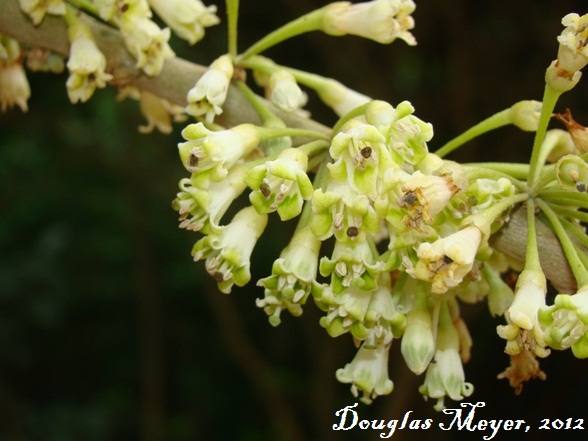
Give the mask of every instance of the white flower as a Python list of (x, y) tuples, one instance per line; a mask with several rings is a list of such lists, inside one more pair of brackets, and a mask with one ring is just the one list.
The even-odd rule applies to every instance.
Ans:
[(268, 314), (270, 323), (275, 327), (281, 322), (280, 315), (283, 310), (287, 310), (296, 317), (302, 314), (302, 307), (305, 303), (310, 293), (317, 274), (319, 253), (321, 245), (321, 241), (317, 239), (308, 227), (299, 229), (295, 232), (289, 244), (282, 252), (272, 267), (272, 275), (258, 281), (258, 286), (264, 286), (264, 299), (256, 299), (256, 305), (261, 308)]
[(128, 19), (125, 17), (121, 22), (121, 32), (127, 48), (136, 60), (136, 67), (142, 69), (148, 76), (155, 76), (160, 74), (166, 59), (172, 58), (176, 55), (169, 46), (168, 41), (170, 37), (170, 32), (169, 28), (161, 29), (158, 25), (148, 18), (140, 18)]
[(409, 31), (414, 27), (414, 21), (410, 14), (414, 11), (416, 6), (412, 0), (374, 0), (369, 2), (353, 4), (349, 2), (336, 2), (329, 5), (325, 8), (325, 14), (323, 20), (323, 31), (328, 34), (338, 36), (348, 34), (355, 35), (371, 39), (380, 43), (389, 44), (397, 38), (403, 39), (410, 45), (415, 45), (416, 41)]
[(538, 101), (526, 100), (514, 104), (510, 109), (510, 117), (512, 121), (512, 124), (525, 131), (536, 131), (538, 127), (540, 114), (541, 113), (542, 103)]
[(505, 352), (510, 355), (518, 354), (521, 350), (526, 349), (533, 351), (538, 357), (544, 357), (549, 354), (538, 318), (539, 310), (546, 305), (545, 296), (547, 290), (545, 276), (540, 270), (524, 270), (519, 276), (516, 287), (514, 300), (504, 315), (508, 324), (497, 327), (497, 332), (500, 337), (507, 340)]
[(267, 162), (254, 168), (249, 172), (245, 182), (252, 190), (249, 198), (253, 206), (261, 213), (268, 213), (277, 211), (281, 220), (291, 219), (299, 215), (302, 209), (303, 200), (309, 200), (313, 194), (313, 186), (306, 172), (308, 156), (294, 147), (283, 151), (276, 160)]
[(588, 14), (580, 16), (574, 12), (563, 17), (562, 24), (566, 27), (557, 38), (559, 45), (557, 59), (553, 61), (546, 71), (546, 82), (553, 88), (561, 93), (569, 90), (575, 86), (579, 81), (582, 73), (580, 71), (588, 62)]
[(305, 105), (307, 101), (307, 95), (301, 90), (292, 74), (283, 69), (279, 69), (271, 74), (269, 81), (269, 92), (270, 100), (280, 109), (286, 112), (292, 112), (299, 109)]
[(451, 176), (446, 175), (442, 176), (435, 176), (425, 175), (419, 171), (415, 171), (407, 182), (402, 187), (403, 195), (397, 204), (406, 210), (407, 214), (404, 222), (409, 226), (419, 229), (421, 222), (431, 223), (437, 214), (439, 214), (447, 205), (454, 194), (461, 189), (454, 181)]
[(436, 398), (438, 401), (434, 408), (439, 411), (444, 408), (444, 399), (447, 395), (453, 400), (457, 401), (469, 396), (473, 393), (473, 387), (471, 383), (465, 382), (465, 376), (459, 351), (460, 347), (459, 335), (458, 331), (453, 322), (447, 307), (447, 301), (440, 308), (439, 324), (437, 335), (437, 346), (433, 361), (429, 364), (424, 383), (418, 390), (426, 397)]
[(232, 168), (227, 178), (219, 182), (211, 182), (208, 188), (204, 190), (194, 186), (189, 178), (182, 179), (179, 184), (181, 191), (177, 194), (177, 198), (172, 203), (172, 208), (179, 212), (180, 228), (207, 233), (216, 233), (220, 231), (219, 222), (231, 204), (247, 187), (243, 180), (249, 167), (243, 165)]
[(199, 186), (208, 185), (209, 180), (220, 181), (227, 176), (229, 168), (236, 164), (240, 159), (252, 151), (259, 144), (259, 136), (257, 128), (250, 124), (242, 124), (228, 130), (212, 131), (205, 128), (203, 123), (189, 124), (182, 132), (182, 136), (188, 141), (178, 144), (180, 156), (187, 170), (202, 175), (203, 179)]
[(469, 226), (446, 237), (439, 239), (432, 243), (425, 242), (420, 244), (417, 250), (418, 261), (414, 268), (408, 268), (407, 272), (415, 278), (432, 282), (432, 293), (444, 293), (449, 288), (457, 286), (472, 269), (477, 252), (482, 240), (482, 232), (476, 226)]
[(420, 281), (416, 287), (416, 293), (415, 302), (412, 308), (406, 315), (406, 328), (401, 343), (401, 352), (406, 363), (410, 370), (419, 375), (426, 370), (435, 353), (435, 338), (433, 330), (432, 316), (427, 303), (427, 292)]
[(61, 0), (19, 0), (22, 11), (29, 15), (35, 25), (39, 25), (45, 16), (46, 14), (59, 15), (64, 15), (66, 11), (65, 3)]
[(540, 307), (545, 306), (546, 285), (543, 277), (529, 277), (530, 272), (523, 272), (519, 277), (515, 291), (514, 299), (507, 311), (511, 322), (520, 328), (531, 331), (537, 322), (537, 313)]
[(195, 261), (206, 258), (205, 266), (208, 273), (217, 281), (219, 289), (224, 293), (229, 293), (233, 285), (244, 286), (251, 279), (250, 268), (250, 257), (254, 247), (264, 230), (267, 223), (267, 215), (260, 215), (250, 206), (239, 211), (234, 217), (229, 225), (220, 228), (219, 232), (209, 234), (195, 244), (192, 252)]
[(389, 152), (385, 144), (386, 139), (375, 126), (367, 124), (351, 121), (333, 138), (329, 152), (334, 162), (328, 165), (332, 178), (342, 182), (346, 182), (352, 189), (373, 199), (377, 198), (377, 182), (386, 170), (394, 166)]
[(120, 24), (121, 20), (129, 20), (148, 18), (152, 16), (150, 8), (146, 0), (91, 0), (98, 10), (98, 13), (101, 18), (106, 21), (113, 21)]
[(234, 71), (232, 61), (228, 55), (223, 55), (215, 60), (209, 67), (207, 71), (198, 80), (193, 88), (188, 93), (187, 97), (188, 105), (185, 112), (196, 117), (204, 115), (208, 122), (212, 122), (215, 116), (222, 113), (222, 106), (225, 101)]
[(205, 28), (218, 24), (220, 21), (216, 14), (217, 7), (213, 5), (207, 7), (199, 0), (149, 0), (150, 4), (156, 12), (162, 19), (180, 38), (187, 40), (190, 44), (194, 44), (202, 39), (205, 33)]
[(393, 384), (388, 375), (388, 364), (390, 343), (386, 344), (379, 344), (375, 347), (369, 346), (364, 343), (359, 349), (354, 359), (343, 368), (336, 370), (336, 376), (339, 382), (346, 383), (352, 383), (351, 390), (355, 397), (359, 396), (359, 391), (363, 392), (362, 402), (369, 404), (378, 396), (390, 394), (393, 389)]
[(28, 109), (27, 101), (31, 94), (30, 87), (23, 66), (19, 63), (13, 63), (6, 65), (0, 64), (0, 109), (3, 113), (16, 105), (25, 113)]
[(69, 38), (71, 42), (70, 55), (67, 65), (70, 74), (66, 83), (69, 98), (72, 103), (80, 102), (86, 102), (93, 94), (96, 88), (105, 88), (106, 82), (112, 80), (112, 75), (105, 72), (106, 64), (106, 60), (94, 41), (91, 32), (87, 26), (78, 20), (70, 26), (68, 32)]
[(566, 27), (557, 39), (560, 44), (558, 52), (558, 61), (557, 68), (565, 70), (569, 73), (573, 73), (583, 68), (588, 62), (588, 14), (581, 16), (575, 13), (571, 13), (563, 17), (562, 24)]
[(311, 229), (319, 239), (324, 240), (334, 234), (338, 240), (350, 239), (355, 240), (363, 240), (366, 234), (374, 234), (378, 232), (380, 226), (376, 213), (367, 196), (356, 192), (345, 183), (331, 181), (324, 192), (321, 188), (315, 190), (312, 200), (313, 214), (311, 222)]

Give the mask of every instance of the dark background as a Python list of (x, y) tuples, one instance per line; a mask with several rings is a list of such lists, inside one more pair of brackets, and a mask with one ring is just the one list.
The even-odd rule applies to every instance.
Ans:
[[(177, 228), (177, 216), (170, 207), (179, 179), (187, 175), (177, 156), (181, 125), (170, 136), (137, 134), (136, 127), (143, 122), (135, 102), (114, 102), (114, 90), (99, 90), (88, 104), (70, 105), (64, 88), (67, 75), (29, 74), (33, 94), (27, 115), (15, 110), (0, 116), (0, 441), (189, 440), (379, 440), (377, 431), (334, 432), (335, 411), (355, 402), (347, 385), (338, 384), (333, 372), (352, 359), (355, 351), (349, 335), (332, 340), (318, 324), (319, 313), (310, 301), (298, 320), (285, 313), (280, 327), (272, 328), (254, 302), (263, 292), (252, 283), (228, 296), (220, 294), (200, 262), (195, 264), (190, 257), (191, 246), (199, 236)], [(418, 116), (436, 127), (431, 151), (480, 120), (523, 99), (541, 99), (544, 70), (556, 55), (561, 16), (569, 12), (583, 13), (584, 2), (519, 0), (484, 2), (464, 0), (417, 1), (415, 36), (420, 44), (413, 49), (400, 40), (389, 47), (354, 37), (333, 38), (316, 33), (299, 37), (267, 52), (276, 62), (330, 76), (363, 93), (393, 103), (411, 100)], [(495, 378), (509, 363), (494, 327), (502, 321), (490, 318), (485, 305), (464, 305), (462, 311), (474, 340), (471, 362), (465, 366), (467, 380), (475, 384), (475, 392), (467, 401), (486, 401), (486, 407), (477, 411), (482, 418), (524, 419), (535, 429), (543, 418), (588, 418), (586, 362), (575, 360), (570, 353), (554, 353), (541, 363), (548, 380), (526, 383), (522, 395), (516, 397), (506, 381)], [(396, 385), (393, 393), (358, 409), (362, 418), (400, 419), (410, 409), (414, 418), (449, 421), (416, 391), (422, 380), (407, 371), (396, 343), (390, 356), (390, 376)], [(327, 2), (242, 0), (240, 24), (241, 50), (280, 24)], [(477, 140), (452, 157), (463, 161), (528, 161), (533, 135), (507, 127)], [(274, 218), (253, 257), (253, 281), (265, 276), (291, 233), (292, 224), (281, 225)], [(225, 50), (225, 6), (219, 5), (221, 25), (209, 31), (206, 40), (191, 48), (176, 39), (171, 44), (182, 57), (205, 65)], [(583, 81), (557, 104), (558, 112), (570, 106), (577, 121), (588, 124), (587, 84)], [(432, 429), (427, 432), (397, 432), (393, 439), (419, 440), (426, 434), (441, 439), (479, 439), (489, 433), (447, 432)], [(562, 432), (533, 430), (526, 435), (502, 432), (499, 439), (553, 439)], [(311, 94), (310, 108), (317, 120), (330, 124), (335, 120)], [(567, 439), (583, 433), (563, 431)]]

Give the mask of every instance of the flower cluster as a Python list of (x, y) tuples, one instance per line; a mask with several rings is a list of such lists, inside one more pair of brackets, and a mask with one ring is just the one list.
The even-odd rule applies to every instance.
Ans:
[[(278, 64), (258, 54), (274, 45), (304, 32), (321, 31), (331, 36), (355, 35), (385, 44), (399, 39), (414, 46), (413, 0), (373, 0), (355, 4), (340, 0), (311, 12), (270, 33), (241, 54), (236, 49), (238, 1), (227, 1), (229, 50), (213, 60), (188, 93), (181, 107), (144, 90), (125, 87), (120, 94), (138, 100), (148, 123), (139, 130), (172, 132), (172, 121), (194, 118), (183, 130), (178, 148), (181, 161), (189, 175), (182, 178), (172, 206), (179, 216), (179, 227), (200, 235), (191, 250), (195, 261), (204, 260), (206, 270), (224, 294), (251, 281), (251, 259), (271, 217), (293, 223), (293, 235), (271, 266), (271, 274), (257, 281), (264, 294), (255, 302), (268, 315), (271, 326), (280, 325), (283, 311), (299, 317), (310, 298), (323, 313), (319, 323), (331, 337), (350, 335), (358, 349), (355, 358), (335, 373), (340, 382), (350, 384), (352, 393), (367, 403), (394, 390), (388, 371), (391, 345), (399, 339), (401, 357), (414, 374), (424, 376), (420, 394), (436, 400), (435, 409), (444, 409), (446, 399), (460, 400), (471, 395), (474, 387), (466, 380), (464, 365), (469, 359), (473, 340), (460, 313), (460, 304), (486, 301), (491, 315), (502, 317), (496, 333), (506, 342), (504, 352), (510, 356), (510, 365), (498, 378), (507, 378), (518, 394), (526, 380), (545, 377), (537, 361), (554, 350), (570, 349), (576, 357), (588, 359), (588, 236), (585, 232), (588, 184), (588, 129), (573, 120), (570, 111), (556, 116), (569, 129), (546, 131), (558, 97), (578, 84), (588, 60), (588, 15), (568, 14), (563, 19), (557, 57), (546, 70), (544, 101), (522, 101), (486, 119), (433, 152), (429, 151), (434, 126), (417, 117), (409, 100), (394, 105), (368, 97), (332, 79)], [(85, 0), (75, 8), (62, 0), (20, 0), (21, 8), (37, 26), (46, 14), (63, 15), (68, 27), (69, 46), (67, 93), (72, 103), (85, 102), (108, 83), (121, 84), (80, 8), (117, 27), (137, 69), (147, 76), (158, 76), (174, 53), (168, 43), (172, 31), (192, 45), (204, 38), (205, 28), (219, 23), (215, 6), (206, 6), (199, 0)], [(461, 165), (444, 157), (474, 137), (508, 123), (536, 134), (529, 166), (497, 163)], [(18, 106), (25, 112), (30, 92), (22, 64), (23, 56), (16, 40), (0, 35), (0, 110)], [(539, 228), (545, 225), (560, 245), (573, 276), (550, 306), (547, 302), (548, 281), (538, 246)], [(504, 256), (492, 236), (517, 214), (516, 209), (527, 209), (525, 255)], [(294, 121), (304, 118), (308, 92), (314, 92), (339, 118), (331, 129)], [(233, 124), (223, 112), (228, 95), (235, 91), (247, 99), (260, 118)], [(57, 71), (59, 62), (52, 68), (48, 56), (30, 50), (30, 66)], [(248, 69), (266, 97), (258, 96), (246, 82)], [(160, 28), (152, 9), (167, 27)]]
[[(333, 338), (349, 332), (360, 347), (357, 357), (337, 374), (338, 380), (351, 384), (352, 392), (367, 402), (392, 390), (392, 383), (387, 375), (388, 351), (394, 339), (401, 339), (402, 356), (416, 374), (428, 373), (420, 392), (443, 405), (445, 396), (457, 400), (472, 393), (472, 386), (465, 381), (462, 363), (468, 359), (471, 339), (457, 307), (457, 298), (472, 299), (462, 285), (503, 287), (498, 273), (488, 261), (488, 270), (480, 267), (493, 253), (481, 251), (487, 246), (489, 225), (501, 219), (502, 211), (494, 215), (486, 212), (517, 192), (507, 179), (495, 185), (482, 178), (469, 179), (466, 168), (428, 153), (427, 143), (432, 139), (432, 127), (415, 116), (413, 107), (406, 101), (395, 107), (381, 101), (371, 101), (341, 119), (328, 144), (311, 152), (306, 145), (289, 147), (276, 154), (265, 153), (261, 143), (267, 133), (276, 138), (284, 133), (247, 124), (214, 131), (199, 123), (190, 125), (182, 132), (186, 141), (179, 144), (180, 158), (192, 177), (180, 181), (181, 191), (172, 205), (180, 213), (180, 226), (206, 235), (192, 249), (195, 260), (206, 259), (206, 268), (225, 293), (249, 280), (249, 258), (270, 214), (276, 211), (281, 221), (300, 217), (291, 241), (273, 264), (271, 275), (258, 281), (265, 294), (256, 304), (266, 312), (272, 325), (280, 324), (282, 311), (298, 317), (310, 296), (325, 314), (319, 322)], [(241, 210), (228, 225), (222, 225), (225, 212), (248, 186), (251, 206)], [(490, 310), (501, 315), (507, 307), (499, 288), (491, 301)], [(311, 159), (327, 154), (330, 160), (320, 164), (313, 180), (309, 179), (309, 150)], [(216, 81), (201, 81), (200, 96), (215, 97)], [(321, 244), (331, 237), (335, 241), (331, 255), (321, 257)], [(230, 61), (226, 55), (212, 64), (209, 72)], [(487, 288), (476, 300), (491, 296)], [(223, 84), (229, 84), (229, 75), (221, 75)]]

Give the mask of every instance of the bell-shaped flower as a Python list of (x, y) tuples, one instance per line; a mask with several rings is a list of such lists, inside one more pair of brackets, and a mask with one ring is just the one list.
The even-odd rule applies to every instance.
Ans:
[(312, 204), (314, 216), (311, 221), (311, 229), (319, 239), (324, 240), (334, 235), (339, 240), (351, 239), (356, 240), (363, 240), (366, 234), (374, 234), (378, 232), (380, 227), (378, 217), (367, 196), (356, 192), (346, 184), (331, 181), (325, 192), (321, 189), (315, 190), (312, 200)]
[(439, 411), (445, 408), (444, 401), (446, 396), (455, 401), (459, 401), (465, 397), (469, 397), (473, 392), (473, 385), (465, 381), (465, 376), (462, 363), (459, 352), (459, 337), (458, 332), (453, 323), (448, 310), (446, 302), (441, 305), (437, 337), (437, 345), (433, 361), (428, 366), (424, 383), (418, 390), (427, 398), (433, 398), (438, 400), (434, 408)]
[(319, 320), (319, 324), (324, 328), (331, 337), (336, 337), (348, 332), (350, 332), (356, 340), (363, 340), (367, 338), (369, 331), (364, 322), (375, 288), (366, 289), (356, 286), (347, 287), (343, 289), (339, 289), (331, 283), (331, 285), (327, 285), (317, 284), (312, 287), (312, 294), (316, 303), (319, 308), (328, 313)]
[(482, 240), (482, 232), (476, 226), (469, 226), (450, 235), (439, 239), (432, 243), (425, 242), (420, 244), (417, 250), (418, 262), (413, 268), (408, 268), (407, 272), (415, 278), (432, 282), (432, 293), (445, 293), (449, 288), (457, 286), (473, 268), (475, 257)]
[(373, 291), (367, 311), (363, 320), (366, 328), (373, 329), (365, 343), (374, 346), (382, 342), (387, 343), (392, 341), (392, 338), (400, 338), (406, 326), (406, 316), (400, 312), (398, 307), (399, 297), (394, 295), (389, 271), (382, 271), (379, 275), (377, 282), (377, 288)]
[(367, 290), (352, 286), (343, 290), (339, 294), (335, 294), (332, 286), (314, 285), (312, 292), (317, 304), (322, 310), (327, 311), (327, 315), (321, 318), (319, 323), (324, 327), (331, 336), (335, 337), (347, 332), (351, 333), (356, 340), (365, 340), (366, 347), (374, 347), (380, 344), (389, 344), (393, 338), (399, 338), (405, 330), (406, 318), (399, 310), (399, 296), (395, 295), (391, 285), (389, 272), (384, 271), (379, 274), (376, 288)]
[(546, 82), (560, 92), (564, 92), (574, 87), (578, 82), (581, 76), (580, 70), (588, 63), (588, 14), (581, 16), (575, 13), (571, 13), (563, 17), (562, 23), (565, 27), (560, 36), (557, 37), (559, 44), (557, 59), (548, 67), (546, 74)]
[(70, 101), (73, 103), (80, 101), (85, 102), (92, 96), (96, 88), (105, 88), (106, 82), (112, 80), (112, 75), (105, 72), (106, 64), (106, 60), (104, 56), (97, 46), (90, 30), (86, 25), (77, 19), (74, 23), (70, 24), (68, 31), (69, 39), (71, 43), (70, 51), (70, 55), (67, 65), (69, 72), (69, 77), (66, 83), (67, 90)]
[(285, 112), (292, 112), (301, 108), (306, 104), (308, 97), (301, 89), (297, 83), (294, 76), (285, 69), (278, 69), (270, 75), (268, 83), (268, 94), (272, 103)]
[(172, 122), (182, 122), (187, 118), (183, 107), (176, 105), (156, 95), (146, 91), (141, 91), (139, 99), (140, 110), (147, 120), (147, 124), (139, 126), (138, 130), (142, 133), (150, 133), (155, 129), (165, 134), (170, 134), (173, 129)]
[(150, 7), (146, 0), (127, 0), (123, 1), (117, 0), (92, 0), (93, 5), (94, 4), (98, 11), (99, 16), (105, 21), (112, 21), (119, 24), (124, 20), (129, 22), (138, 19), (150, 18), (152, 15)]
[(225, 101), (234, 71), (233, 64), (229, 55), (222, 55), (211, 64), (208, 69), (198, 80), (195, 85), (188, 93), (187, 97), (188, 105), (185, 112), (196, 117), (204, 116), (208, 122), (212, 122), (215, 116), (222, 114), (222, 106)]
[(249, 197), (252, 204), (260, 213), (278, 212), (280, 219), (284, 221), (298, 216), (302, 210), (303, 200), (311, 200), (314, 190), (313, 186), (306, 172), (308, 161), (308, 156), (297, 148), (290, 148), (282, 152), (277, 159), (255, 167), (247, 175), (245, 182), (252, 190)]
[(46, 14), (55, 15), (65, 15), (66, 11), (66, 7), (63, 0), (19, 0), (20, 6), (22, 11), (29, 16), (35, 25), (39, 25), (43, 20)]
[(383, 270), (383, 263), (379, 261), (375, 260), (374, 251), (367, 240), (357, 241), (348, 240), (336, 240), (331, 258), (323, 257), (320, 262), (320, 274), (325, 277), (331, 276), (331, 286), (335, 294), (339, 294), (349, 287), (354, 287), (366, 290), (373, 289), (376, 285), (376, 281), (378, 274)]
[(410, 14), (416, 9), (415, 3), (411, 0), (374, 0), (368, 2), (352, 4), (351, 2), (336, 2), (325, 7), (323, 19), (323, 31), (328, 34), (338, 36), (349, 34), (367, 38), (387, 45), (399, 37), (410, 45), (415, 45), (416, 41), (410, 31), (414, 26), (414, 20)]
[[(421, 282), (416, 284), (416, 295), (414, 303), (411, 309), (406, 315), (406, 328), (401, 343), (401, 352), (406, 363), (410, 370), (419, 375), (426, 370), (434, 355), (435, 351), (435, 338), (433, 328), (433, 318), (428, 303), (428, 295), (427, 291)], [(410, 288), (415, 284), (409, 284)]]
[(566, 294), (560, 294), (555, 297), (554, 304), (548, 307), (544, 306), (539, 310), (539, 320), (543, 328), (545, 341), (550, 347), (560, 350), (571, 348), (575, 356), (579, 358), (588, 358), (588, 286), (585, 286), (576, 293), (572, 295)]
[(391, 343), (384, 344), (384, 343), (379, 344), (374, 347), (368, 346), (364, 343), (359, 349), (354, 359), (343, 368), (336, 370), (336, 379), (342, 383), (352, 383), (351, 390), (355, 397), (359, 397), (359, 392), (363, 392), (363, 396), (359, 400), (369, 405), (377, 396), (386, 395), (392, 392), (393, 388), (393, 384), (388, 375), (388, 369), (389, 351)]
[(199, 0), (148, 0), (150, 5), (165, 23), (181, 38), (187, 41), (191, 44), (194, 44), (202, 39), (205, 33), (205, 28), (218, 24), (220, 21), (216, 14), (216, 5), (206, 6)]
[(354, 121), (350, 121), (332, 140), (329, 152), (334, 162), (328, 165), (332, 178), (340, 182), (347, 182), (351, 188), (361, 194), (366, 195), (372, 200), (377, 197), (377, 182), (387, 169), (394, 166), (390, 154), (385, 145), (386, 139), (375, 126)]
[(235, 165), (238, 161), (256, 148), (259, 142), (259, 134), (257, 128), (250, 124), (242, 124), (227, 130), (213, 131), (207, 130), (203, 123), (194, 123), (189, 125), (181, 132), (186, 142), (178, 144), (180, 157), (187, 170), (194, 173), (193, 181), (197, 186), (205, 188), (213, 181), (217, 182), (223, 180), (228, 175), (228, 169)]
[(0, 111), (3, 113), (16, 105), (24, 112), (27, 112), (28, 108), (27, 102), (31, 94), (30, 88), (23, 65), (18, 62), (14, 62), (7, 64), (0, 62)]
[(500, 337), (507, 340), (505, 352), (510, 355), (514, 355), (518, 353), (524, 348), (531, 350), (539, 357), (546, 357), (549, 353), (544, 339), (544, 335), (538, 320), (538, 313), (541, 308), (546, 306), (545, 296), (547, 291), (545, 275), (540, 270), (524, 270), (519, 276), (516, 287), (514, 299), (511, 305), (505, 313), (507, 324), (498, 326), (496, 331)]
[(121, 22), (121, 32), (125, 42), (126, 47), (136, 60), (136, 67), (141, 68), (143, 72), (149, 76), (155, 76), (159, 75), (163, 67), (165, 60), (175, 57), (175, 54), (170, 47), (168, 43), (170, 36), (170, 28), (161, 29), (155, 22), (148, 18), (129, 18), (125, 17)]
[(450, 175), (436, 176), (425, 175), (419, 171), (415, 171), (407, 182), (402, 186), (403, 195), (398, 202), (399, 206), (406, 210), (406, 215), (404, 221), (407, 226), (418, 229), (420, 228), (422, 222), (431, 223), (435, 217), (446, 207), (453, 195), (461, 189), (455, 182)]
[(516, 189), (509, 179), (500, 177), (502, 178), (492, 179), (481, 178), (477, 179), (470, 184), (467, 189), (466, 194), (470, 203), (470, 210), (473, 214), (478, 213), (491, 206), (501, 199), (515, 194)]
[(220, 292), (230, 293), (233, 285), (243, 286), (250, 281), (250, 259), (253, 249), (267, 224), (267, 215), (259, 215), (254, 208), (249, 206), (239, 211), (228, 225), (221, 227), (220, 231), (211, 233), (200, 240), (194, 245), (192, 252), (195, 261), (206, 259), (205, 265), (207, 272), (217, 281)]
[(397, 106), (386, 111), (380, 109), (378, 113), (374, 114), (369, 107), (366, 116), (366, 120), (371, 124), (376, 125), (381, 132), (385, 135), (387, 144), (393, 159), (399, 166), (406, 162), (416, 165), (427, 156), (428, 151), (427, 142), (431, 140), (433, 136), (433, 128), (430, 123), (426, 123), (413, 115), (414, 108), (409, 101), (403, 101)]
[(231, 169), (228, 177), (220, 182), (212, 182), (206, 190), (194, 186), (189, 178), (180, 179), (179, 186), (181, 190), (172, 203), (172, 208), (179, 213), (180, 227), (193, 231), (201, 231), (206, 234), (218, 233), (221, 229), (219, 225), (221, 219), (231, 204), (245, 189), (246, 185), (243, 181), (248, 169), (245, 165), (237, 166)]
[(277, 326), (281, 323), (280, 315), (282, 311), (287, 310), (294, 316), (300, 316), (302, 312), (302, 307), (306, 302), (316, 279), (321, 241), (317, 239), (308, 227), (303, 227), (295, 232), (289, 244), (282, 252), (272, 267), (272, 275), (258, 281), (258, 286), (264, 286), (264, 299), (256, 299), (256, 304), (268, 314), (270, 324)]

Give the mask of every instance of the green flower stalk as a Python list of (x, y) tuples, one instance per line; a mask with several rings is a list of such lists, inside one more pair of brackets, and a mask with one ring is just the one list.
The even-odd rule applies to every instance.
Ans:
[(294, 316), (300, 316), (302, 312), (302, 307), (306, 302), (316, 279), (321, 241), (317, 239), (307, 226), (299, 229), (295, 232), (289, 244), (282, 252), (272, 267), (272, 275), (258, 281), (258, 286), (264, 287), (264, 299), (256, 299), (257, 306), (264, 309), (269, 317), (269, 321), (272, 326), (277, 326), (281, 323), (280, 315), (282, 311), (287, 310)]
[(459, 352), (459, 337), (458, 332), (453, 323), (447, 305), (447, 301), (443, 301), (440, 310), (436, 349), (433, 361), (428, 366), (424, 383), (418, 390), (427, 398), (433, 398), (438, 400), (434, 407), (438, 412), (445, 408), (444, 400), (446, 396), (455, 401), (461, 400), (465, 397), (469, 397), (473, 392), (474, 389), (471, 383), (465, 382), (465, 376), (462, 363)]
[(259, 215), (253, 207), (246, 207), (239, 211), (228, 225), (221, 227), (219, 231), (211, 233), (200, 240), (194, 246), (192, 252), (195, 261), (206, 259), (205, 265), (207, 272), (217, 281), (220, 292), (230, 293), (233, 285), (243, 286), (250, 281), (250, 256), (257, 241), (265, 229), (267, 222), (267, 215)]
[(249, 197), (252, 204), (260, 214), (266, 214), (277, 211), (282, 221), (291, 219), (299, 215), (302, 210), (303, 200), (308, 200), (312, 197), (314, 190), (313, 186), (306, 172), (309, 157), (299, 149), (292, 148), (283, 151), (276, 160), (269, 161), (250, 170), (244, 182), (253, 190)]
[(247, 58), (260, 53), (281, 42), (298, 35), (313, 31), (322, 31), (330, 35), (339, 36), (349, 34), (371, 39), (386, 44), (390, 43), (399, 37), (411, 45), (417, 44), (414, 38), (408, 31), (414, 27), (414, 21), (410, 15), (416, 9), (413, 0), (374, 0), (370, 2), (355, 4), (345, 1), (335, 2), (304, 15), (267, 35), (244, 52), (241, 57)]
[(511, 124), (525, 131), (536, 131), (538, 127), (540, 111), (542, 106), (541, 102), (529, 100), (527, 101), (521, 101), (508, 108), (493, 115), (482, 121), (464, 132), (444, 145), (435, 152), (440, 157), (444, 157), (471, 140), (483, 134), (501, 127)]
[(359, 397), (359, 392), (364, 393), (360, 400), (369, 405), (377, 396), (386, 395), (392, 392), (393, 388), (393, 384), (388, 375), (388, 368), (389, 350), (391, 342), (377, 344), (375, 347), (362, 344), (352, 362), (347, 364), (344, 368), (338, 369), (336, 373), (337, 380), (343, 383), (352, 383), (351, 392), (355, 397)]

